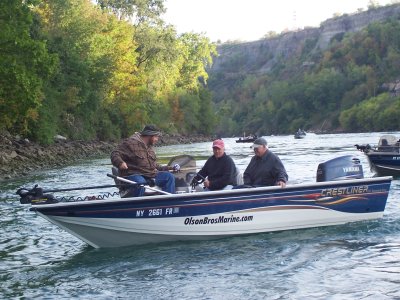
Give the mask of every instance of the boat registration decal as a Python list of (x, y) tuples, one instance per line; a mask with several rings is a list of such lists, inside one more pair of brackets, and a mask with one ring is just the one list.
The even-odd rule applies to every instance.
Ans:
[(142, 210), (137, 210), (136, 213), (136, 217), (146, 217), (144, 216), (151, 217), (156, 217), (165, 215), (169, 215), (178, 214), (179, 212), (179, 207), (175, 207), (171, 208), (172, 207), (169, 207), (165, 208), (158, 208)]
[(214, 218), (206, 217), (197, 218), (191, 217), (185, 218), (184, 223), (186, 225), (199, 225), (214, 224), (227, 223), (231, 223), (248, 222), (253, 221), (253, 217), (252, 215), (239, 217), (237, 216), (232, 215), (229, 217), (223, 216), (219, 216)]

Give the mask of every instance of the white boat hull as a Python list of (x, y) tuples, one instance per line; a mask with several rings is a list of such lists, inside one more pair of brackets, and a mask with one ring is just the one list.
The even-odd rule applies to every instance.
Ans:
[[(216, 214), (191, 217), (181, 217), (154, 219), (104, 218), (82, 218), (54, 216), (50, 217), (37, 213), (43, 217), (94, 247), (98, 248), (107, 247), (116, 247), (173, 241), (202, 240), (245, 234), (277, 231), (344, 224), (351, 222), (381, 218), (384, 212), (377, 212), (361, 214), (357, 213), (345, 213), (323, 208), (306, 207), (293, 209), (286, 207), (265, 208), (260, 211), (250, 210), (243, 212), (236, 212), (225, 214)], [(224, 223), (219, 222), (223, 217)]]

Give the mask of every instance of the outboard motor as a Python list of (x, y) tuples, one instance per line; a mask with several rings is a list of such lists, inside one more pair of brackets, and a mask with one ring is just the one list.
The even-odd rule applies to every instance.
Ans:
[(363, 173), (363, 169), (359, 159), (349, 155), (345, 156), (342, 156), (325, 162), (318, 165), (317, 174), (317, 182), (330, 181), (338, 180), (355, 179), (359, 179), (364, 177)]

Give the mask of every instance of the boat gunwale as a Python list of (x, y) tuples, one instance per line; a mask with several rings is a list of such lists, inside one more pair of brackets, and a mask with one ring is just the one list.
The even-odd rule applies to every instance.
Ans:
[(68, 207), (90, 205), (116, 203), (130, 203), (128, 202), (143, 203), (157, 201), (161, 200), (166, 201), (170, 199), (200, 198), (213, 196), (234, 195), (238, 194), (243, 195), (251, 194), (257, 192), (257, 193), (278, 191), (282, 192), (291, 191), (296, 189), (315, 188), (326, 186), (348, 185), (362, 183), (370, 183), (390, 181), (390, 183), (393, 179), (393, 176), (381, 176), (379, 177), (353, 179), (306, 183), (288, 185), (284, 188), (277, 186), (258, 187), (250, 188), (237, 189), (187, 193), (183, 193), (167, 195), (160, 195), (136, 197), (113, 199), (86, 200), (82, 201), (61, 202), (45, 204), (36, 204), (32, 203), (30, 210), (37, 211), (62, 207)]
[(374, 165), (374, 167), (379, 168), (385, 170), (396, 171), (400, 171), (400, 166), (390, 165), (384, 165), (373, 163)]
[(397, 155), (395, 156), (400, 156), (400, 152), (392, 151), (388, 152), (390, 151), (381, 151), (373, 150), (365, 153), (369, 156), (375, 155), (388, 156)]

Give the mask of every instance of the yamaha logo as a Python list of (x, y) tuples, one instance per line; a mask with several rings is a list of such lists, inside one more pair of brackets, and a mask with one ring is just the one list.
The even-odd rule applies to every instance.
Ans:
[(347, 173), (354, 172), (358, 172), (360, 171), (359, 167), (345, 167), (344, 166), (343, 171)]

